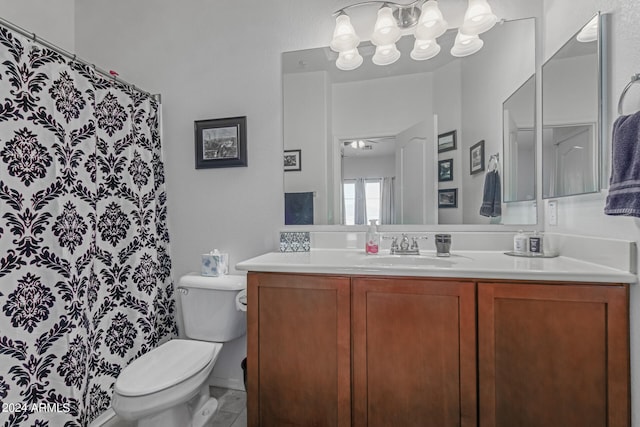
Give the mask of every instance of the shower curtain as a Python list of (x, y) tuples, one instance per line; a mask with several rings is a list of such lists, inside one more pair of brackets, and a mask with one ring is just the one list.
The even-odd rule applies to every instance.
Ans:
[(113, 386), (120, 371), (132, 360), (177, 334), (167, 227), (166, 197), (159, 131), (159, 106), (148, 96), (96, 73), (93, 68), (71, 60), (10, 30), (0, 28), (0, 218), (0, 426), (84, 426), (109, 407)]

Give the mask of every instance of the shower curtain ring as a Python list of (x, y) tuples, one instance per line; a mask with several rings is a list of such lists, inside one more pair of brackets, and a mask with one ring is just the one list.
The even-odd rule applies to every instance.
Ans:
[(32, 38), (33, 42), (37, 42), (37, 37), (36, 33), (32, 33)]

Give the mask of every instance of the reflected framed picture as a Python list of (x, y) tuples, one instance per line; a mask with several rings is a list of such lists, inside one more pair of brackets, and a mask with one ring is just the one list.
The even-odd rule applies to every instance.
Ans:
[(438, 208), (457, 208), (457, 188), (453, 189), (446, 189), (438, 190)]
[(456, 149), (456, 136), (457, 130), (452, 131), (448, 132), (438, 135), (438, 153), (450, 151)]
[(246, 116), (237, 117), (194, 121), (195, 141), (195, 169), (212, 168), (235, 167), (247, 166), (247, 155)]
[(295, 171), (301, 171), (301, 150), (300, 149), (296, 150), (284, 150), (284, 172)]
[(484, 145), (485, 141), (482, 140), (470, 147), (470, 174), (473, 175), (481, 172), (485, 170), (485, 164)]
[(447, 160), (442, 160), (438, 162), (438, 182), (444, 182), (453, 180), (453, 159), (445, 159)]

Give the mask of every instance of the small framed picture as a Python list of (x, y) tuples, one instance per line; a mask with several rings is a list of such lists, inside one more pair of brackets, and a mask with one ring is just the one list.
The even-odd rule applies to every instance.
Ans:
[(438, 182), (453, 181), (453, 159), (445, 159), (447, 160), (442, 160), (438, 162)]
[(485, 141), (482, 140), (470, 147), (470, 175), (476, 174), (485, 170), (485, 162), (484, 145)]
[(455, 189), (446, 189), (438, 190), (438, 208), (457, 208), (457, 188)]
[(300, 149), (296, 150), (284, 150), (284, 172), (295, 171), (301, 171), (301, 150)]
[(238, 117), (194, 121), (195, 139), (195, 169), (247, 166), (247, 157), (246, 116)]
[(456, 130), (448, 132), (438, 135), (438, 153), (454, 150), (456, 149)]

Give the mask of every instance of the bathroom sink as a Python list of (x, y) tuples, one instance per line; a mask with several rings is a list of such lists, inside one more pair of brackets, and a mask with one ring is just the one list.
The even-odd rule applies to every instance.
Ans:
[(392, 267), (396, 266), (401, 267), (431, 267), (452, 268), (457, 262), (459, 257), (439, 257), (428, 255), (381, 255), (379, 256), (371, 256), (367, 257), (366, 262), (368, 265), (386, 267)]

